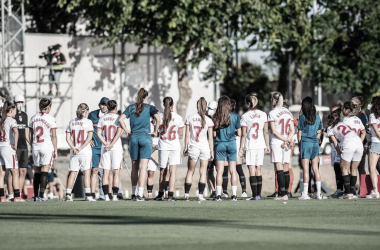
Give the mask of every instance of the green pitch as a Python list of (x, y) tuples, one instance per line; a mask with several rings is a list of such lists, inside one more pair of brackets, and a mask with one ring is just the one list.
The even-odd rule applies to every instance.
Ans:
[(67, 202), (50, 201), (42, 203), (31, 202), (25, 203), (0, 203), (0, 249), (126, 249), (219, 249), (233, 250), (238, 249), (316, 249), (320, 250), (335, 249), (380, 249), (380, 200), (361, 200), (316, 200), (306, 201), (290, 200), (286, 203), (272, 200), (232, 202), (228, 200), (217, 202), (208, 201), (200, 203), (196, 201), (158, 202), (154, 201), (140, 202), (125, 201), (113, 202), (96, 202), (92, 203), (83, 201)]

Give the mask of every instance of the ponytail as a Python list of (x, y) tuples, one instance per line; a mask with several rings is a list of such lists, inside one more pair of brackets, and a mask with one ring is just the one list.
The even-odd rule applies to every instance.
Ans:
[(136, 105), (136, 109), (135, 113), (136, 117), (139, 117), (144, 107), (144, 99), (148, 96), (148, 92), (143, 88), (141, 88), (138, 93), (137, 101)]
[(116, 109), (117, 107), (117, 102), (114, 100), (109, 100), (107, 103), (107, 107), (108, 111), (112, 111)]
[(275, 103), (274, 108), (279, 108), (283, 107), (283, 98), (282, 94), (278, 92), (274, 92), (273, 94), (272, 92), (272, 98), (276, 101), (276, 105)]
[(207, 103), (204, 97), (202, 97), (198, 100), (197, 105), (198, 114), (201, 116), (201, 122), (202, 128), (204, 128), (206, 124), (205, 115), (206, 115), (207, 107)]
[(7, 115), (10, 111), (11, 109), (15, 109), (16, 107), (17, 106), (13, 103), (6, 101), (3, 106), (2, 109), (1, 116), (0, 127), (0, 131), (3, 131), (4, 127), (4, 124), (7, 117)]
[(231, 105), (231, 112), (235, 112), (236, 106), (236, 101), (234, 99), (230, 99)]
[(82, 104), (78, 105), (76, 113), (77, 117), (79, 120), (83, 119), (85, 111), (89, 110), (89, 108), (87, 104), (85, 103), (80, 103)]
[(254, 109), (256, 106), (258, 102), (257, 95), (256, 93), (252, 93), (247, 95), (246, 94), (245, 101), (247, 106), (248, 104), (249, 109)]
[(164, 109), (163, 129), (163, 131), (166, 131), (172, 118), (171, 112), (171, 108), (173, 105), (173, 99), (170, 97), (165, 97), (163, 101)]

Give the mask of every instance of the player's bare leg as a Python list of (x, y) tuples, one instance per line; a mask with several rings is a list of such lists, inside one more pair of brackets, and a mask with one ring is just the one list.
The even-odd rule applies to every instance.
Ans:
[(110, 201), (108, 194), (109, 192), (109, 174), (110, 170), (106, 169), (103, 169), (102, 187), (104, 193), (105, 199), (105, 201)]
[(85, 200), (88, 201), (97, 201), (92, 197), (91, 190), (91, 170), (89, 169), (83, 172), (84, 177), (84, 181), (85, 195), (86, 196)]
[(94, 194), (95, 194), (97, 185), (98, 174), (99, 168), (92, 168), (91, 171), (91, 184), (90, 182), (91, 188), (91, 193)]
[(132, 200), (136, 200), (136, 193), (138, 181), (138, 176), (140, 160), (132, 160), (132, 168), (131, 175), (132, 193)]
[(19, 170), (17, 169), (10, 169), (9, 175), (10, 173), (12, 176), (13, 181), (12, 183), (14, 191), (14, 202), (24, 202), (25, 200), (20, 197), (20, 189), (19, 174)]
[[(13, 175), (9, 173), (8, 175), (7, 184), (7, 190), (8, 196), (7, 194), (7, 199), (11, 201), (14, 199), (14, 190), (12, 182), (13, 184)], [(10, 173), (10, 170), (9, 171)]]
[(4, 183), (4, 179), (6, 171), (5, 167), (6, 166), (2, 165), (0, 167), (0, 202), (9, 202), (5, 197)]
[(76, 171), (70, 171), (67, 181), (66, 190), (66, 201), (73, 201), (72, 196), (72, 190), (74, 185), (74, 181), (78, 174), (78, 172)]
[(165, 179), (168, 171), (167, 172), (167, 168), (160, 168), (159, 185), (159, 193), (155, 200), (160, 201), (162, 201), (164, 198), (165, 183)]
[(27, 168), (19, 168), (19, 175), (20, 189), (23, 189), (25, 184), (25, 179), (27, 171)]
[(139, 185), (138, 189), (138, 193), (137, 200), (139, 201), (143, 201), (145, 183), (147, 178), (147, 168), (149, 159), (140, 159), (139, 166), (139, 172), (138, 185)]
[(185, 193), (183, 199), (188, 201), (189, 199), (189, 195), (190, 189), (192, 185), (193, 177), (195, 171), (196, 163), (198, 162), (191, 160), (190, 156), (188, 159), (188, 169), (187, 174), (185, 180), (184, 187)]
[(199, 192), (197, 200), (199, 201), (203, 201), (205, 200), (203, 197), (203, 193), (205, 189), (206, 185), (207, 177), (207, 170), (208, 160), (200, 160), (200, 167), (199, 171), (200, 177), (198, 185), (198, 188)]
[(112, 189), (113, 195), (113, 201), (117, 201), (118, 199), (117, 197), (119, 189), (119, 174), (120, 170), (119, 169), (115, 169), (114, 171), (113, 169), (113, 185)]
[(216, 191), (215, 184), (216, 186), (216, 181), (214, 173), (214, 166), (210, 167), (208, 167), (207, 170), (207, 174), (208, 184), (211, 191), (211, 198), (214, 194), (216, 197)]
[(237, 199), (237, 189), (238, 175), (236, 169), (236, 161), (229, 161), (229, 168), (231, 176), (231, 184), (232, 192), (231, 199), (232, 201), (236, 201)]

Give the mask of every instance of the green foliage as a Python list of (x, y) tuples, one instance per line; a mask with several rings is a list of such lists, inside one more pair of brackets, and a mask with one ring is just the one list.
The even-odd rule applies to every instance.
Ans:
[(355, 94), (362, 94), (368, 101), (374, 93), (378, 91), (380, 87), (380, 63), (379, 59), (380, 55), (380, 2), (375, 0), (367, 0), (365, 1), (353, 0), (346, 1), (334, 0), (324, 2), (320, 2), (324, 9), (324, 13), (315, 17), (314, 26), (316, 28), (317, 38), (313, 45), (310, 55), (314, 58), (310, 71), (312, 75), (322, 82), (324, 88), (329, 91), (335, 93), (340, 93), (349, 91)]
[(240, 67), (233, 66), (233, 73), (228, 76), (225, 80), (222, 86), (222, 94), (228, 96), (236, 101), (236, 110), (237, 114), (241, 109), (245, 111), (248, 109), (245, 106), (245, 96), (250, 93), (256, 92), (259, 101), (257, 107), (259, 109), (263, 109), (269, 101), (269, 94), (270, 90), (268, 85), (269, 81), (268, 77), (262, 70), (261, 66), (259, 65), (249, 63), (246, 59), (243, 58)]

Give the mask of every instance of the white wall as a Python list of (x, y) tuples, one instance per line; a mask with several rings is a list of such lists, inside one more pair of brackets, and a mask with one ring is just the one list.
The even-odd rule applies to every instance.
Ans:
[[(56, 115), (56, 119), (58, 124), (59, 148), (67, 148), (64, 131), (70, 119), (74, 118), (77, 105), (83, 102), (88, 104), (91, 110), (97, 109), (98, 102), (104, 96), (117, 101), (122, 109), (135, 102), (138, 89), (144, 86), (150, 93), (150, 103), (155, 105), (162, 110), (162, 99), (166, 96), (171, 96), (176, 103), (178, 99), (177, 75), (174, 66), (174, 62), (167, 58), (168, 51), (157, 48), (144, 48), (138, 64), (127, 64), (126, 76), (120, 76), (120, 45), (115, 46), (114, 51), (117, 56), (113, 57), (113, 49), (104, 49), (100, 46), (95, 47), (91, 46), (92, 37), (73, 37), (65, 35), (45, 34), (25, 34), (25, 66), (45, 65), (45, 60), (37, 58), (41, 53), (47, 50), (47, 47), (58, 43), (62, 45), (61, 52), (65, 55), (68, 67), (72, 66), (74, 70), (73, 79), (73, 90), (68, 92), (72, 99), (64, 102)], [(196, 113), (196, 102), (202, 95), (208, 101), (214, 100), (214, 84), (202, 80), (202, 72), (207, 71), (208, 61), (203, 61), (198, 69), (189, 70), (189, 84), (193, 91), (186, 114)], [(27, 112), (29, 117), (38, 112), (38, 106), (39, 98), (27, 99)], [(26, 90), (26, 96), (36, 96), (38, 84), (28, 84)], [(38, 78), (35, 70), (26, 70), (26, 81), (34, 81)], [(23, 94), (23, 86), (12, 85), (12, 95)], [(55, 114), (60, 103), (60, 99), (54, 98), (51, 114)], [(136, 47), (127, 44), (125, 51), (128, 55), (136, 51)], [(61, 82), (71, 81), (69, 75), (66, 71), (61, 78)], [(68, 84), (61, 84), (60, 93), (67, 92)], [(41, 86), (45, 96), (48, 92), (48, 84)], [(125, 83), (121, 86), (120, 78), (125, 79)], [(47, 76), (43, 79), (47, 82)]]

